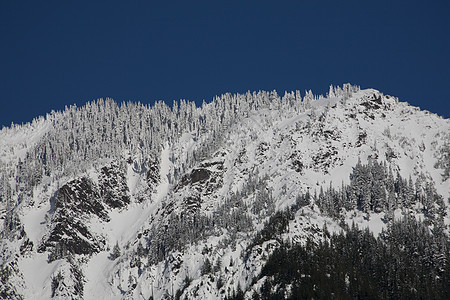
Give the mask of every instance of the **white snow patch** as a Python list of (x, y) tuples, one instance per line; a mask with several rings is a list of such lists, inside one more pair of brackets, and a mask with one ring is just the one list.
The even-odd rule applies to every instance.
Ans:
[(18, 265), (24, 276), (24, 280), (27, 285), (27, 289), (25, 295), (25, 299), (50, 299), (51, 293), (51, 276), (57, 269), (62, 262), (61, 260), (55, 261), (48, 263), (47, 260), (47, 253), (37, 253), (32, 257), (26, 257), (20, 260), (19, 261)]

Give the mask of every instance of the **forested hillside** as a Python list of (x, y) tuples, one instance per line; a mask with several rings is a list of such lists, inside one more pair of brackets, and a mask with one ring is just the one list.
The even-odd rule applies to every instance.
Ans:
[(413, 298), (445, 299), (449, 293), (450, 121), (375, 90), (346, 85), (331, 88), (325, 97), (297, 91), (280, 96), (274, 91), (222, 95), (199, 107), (192, 102), (181, 100), (169, 105), (159, 101), (152, 106), (130, 102), (118, 104), (112, 99), (92, 101), (81, 107), (74, 106), (36, 118), (33, 122), (3, 128), (0, 132), (0, 215), (1, 219), (0, 296), (7, 299), (183, 299), (378, 298), (384, 299)]

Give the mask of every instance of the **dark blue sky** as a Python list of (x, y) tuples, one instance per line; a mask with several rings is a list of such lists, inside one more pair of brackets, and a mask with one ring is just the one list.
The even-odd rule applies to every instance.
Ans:
[(286, 91), (311, 89), (316, 93), (326, 93), (329, 84), (340, 85), (347, 82), (360, 85), (364, 88), (372, 87), (448, 118), (450, 114), (450, 1), (373, 1), (369, 4), (364, 1), (160, 1), (156, 4), (151, 1), (7, 1), (0, 1), (0, 126), (31, 121), (35, 117), (74, 103), (80, 106), (93, 99), (111, 97), (119, 102), (131, 100), (149, 103), (160, 99), (170, 103), (175, 99), (185, 98), (199, 103), (221, 93), (276, 89), (281, 95)]

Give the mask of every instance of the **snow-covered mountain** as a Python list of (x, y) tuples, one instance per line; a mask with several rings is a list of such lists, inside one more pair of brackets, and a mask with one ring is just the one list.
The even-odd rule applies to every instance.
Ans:
[[(160, 101), (151, 107), (133, 103), (116, 104), (112, 99), (93, 101), (80, 108), (73, 106), (36, 119), (31, 123), (0, 130), (0, 213), (1, 219), (0, 296), (6, 299), (168, 299), (274, 298), (363, 296), (380, 298), (421, 297), (424, 293), (438, 298), (449, 294), (450, 121), (372, 89), (363, 90), (347, 84), (341, 88), (331, 86), (327, 96), (314, 96), (309, 90), (302, 98), (298, 91), (279, 97), (275, 91), (220, 96), (197, 108), (193, 102), (175, 101), (171, 108)], [(361, 258), (343, 265), (329, 257), (343, 255), (352, 249), (353, 240)], [(312, 271), (300, 264), (306, 262), (322, 264)], [(370, 276), (355, 267), (372, 265)], [(377, 274), (380, 282), (364, 281)]]

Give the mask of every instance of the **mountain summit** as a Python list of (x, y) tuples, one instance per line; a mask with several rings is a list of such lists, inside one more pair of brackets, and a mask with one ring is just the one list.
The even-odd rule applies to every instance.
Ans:
[(182, 100), (169, 107), (161, 101), (151, 106), (135, 103), (117, 103), (110, 99), (91, 102), (82, 107), (71, 106), (60, 112), (52, 112), (24, 125), (13, 125), (0, 131), (0, 214), (1, 218), (0, 297), (7, 299), (175, 299), (369, 298), (444, 298), (449, 295), (450, 124), (448, 120), (371, 89), (364, 89), (347, 84), (342, 87), (331, 87), (326, 96), (316, 96), (309, 90), (302, 97), (299, 91), (279, 95), (274, 91), (222, 95), (201, 106)]

